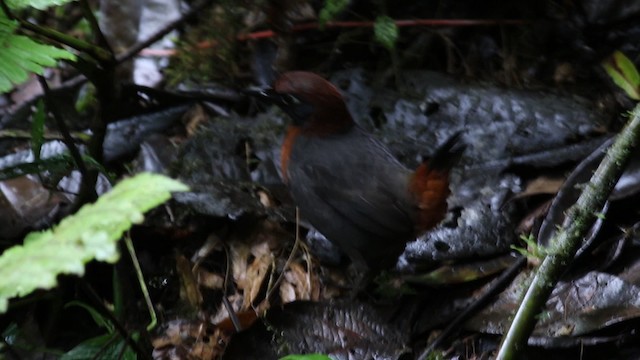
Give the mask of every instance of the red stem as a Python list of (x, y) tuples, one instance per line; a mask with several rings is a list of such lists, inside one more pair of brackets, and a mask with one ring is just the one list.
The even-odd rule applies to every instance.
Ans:
[[(508, 25), (524, 25), (528, 21), (509, 19), (505, 20), (485, 19), (418, 19), (414, 20), (394, 20), (397, 27), (420, 26), (452, 26), (456, 27), (469, 26), (485, 26)], [(291, 32), (298, 32), (308, 30), (324, 28), (355, 28), (374, 27), (375, 21), (336, 21), (334, 22), (328, 22), (323, 26), (316, 22), (298, 24), (292, 25)], [(244, 41), (269, 38), (275, 37), (278, 34), (272, 30), (264, 30), (245, 34), (238, 34), (235, 38), (239, 41)], [(145, 49), (139, 53), (143, 56), (170, 56), (175, 55), (176, 50), (172, 49)], [(217, 45), (217, 41), (213, 40), (198, 42), (197, 48), (204, 48), (213, 47)]]

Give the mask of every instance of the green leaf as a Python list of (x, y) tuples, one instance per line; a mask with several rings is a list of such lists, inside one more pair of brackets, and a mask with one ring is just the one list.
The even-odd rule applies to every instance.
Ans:
[(37, 289), (48, 289), (56, 286), (56, 277), (60, 274), (69, 274), (82, 275), (84, 271), (84, 264), (94, 259), (113, 263), (118, 260), (117, 241), (132, 225), (143, 221), (143, 213), (160, 204), (170, 198), (170, 192), (185, 191), (189, 189), (183, 184), (175, 180), (156, 174), (144, 173), (122, 181), (108, 193), (100, 197), (96, 203), (83, 206), (77, 213), (62, 220), (57, 227), (41, 232), (33, 232), (27, 235), (23, 245), (14, 246), (6, 250), (0, 257), (0, 313), (6, 312), (9, 298), (17, 296), (24, 296)]
[(324, 7), (321, 10), (318, 17), (320, 25), (323, 26), (329, 21), (333, 20), (335, 17), (337, 15), (345, 9), (349, 3), (349, 0), (326, 0)]
[(626, 92), (628, 96), (635, 100), (640, 100), (640, 76), (637, 69), (631, 60), (619, 51), (615, 51), (611, 56), (603, 61), (602, 66), (615, 83)]
[[(127, 345), (124, 339), (120, 338), (118, 334), (105, 334), (86, 340), (79, 344), (59, 358), (61, 360), (75, 360), (98, 359), (115, 359), (136, 360), (136, 355), (129, 347), (123, 352), (123, 347)], [(133, 335), (134, 339), (140, 336)]]
[(24, 163), (0, 169), (0, 181), (1, 181), (29, 174), (34, 174), (41, 173), (45, 171), (56, 174), (61, 173), (65, 173), (75, 165), (73, 158), (67, 154), (61, 154), (50, 158), (42, 159), (29, 163)]
[(66, 4), (76, 0), (6, 0), (7, 5), (12, 9), (22, 9), (28, 7), (33, 7), (40, 10), (43, 10), (51, 6), (54, 6)]
[(331, 358), (326, 355), (320, 354), (308, 354), (304, 355), (288, 355), (279, 359), (280, 360), (331, 360)]
[(95, 86), (91, 83), (88, 83), (81, 87), (81, 88), (77, 95), (75, 106), (76, 111), (80, 114), (86, 114), (89, 110), (98, 108), (97, 94)]
[(535, 237), (531, 234), (527, 235), (521, 234), (520, 237), (521, 240), (526, 243), (527, 247), (520, 247), (515, 245), (511, 245), (510, 248), (518, 252), (523, 256), (529, 258), (543, 259), (549, 254), (549, 250), (543, 246), (538, 244)]
[(44, 102), (41, 98), (37, 104), (35, 113), (33, 117), (33, 122), (31, 128), (31, 146), (35, 161), (36, 162), (40, 160), (40, 154), (42, 145), (44, 141), (44, 124), (46, 116), (44, 109)]
[(398, 36), (398, 28), (393, 19), (387, 16), (378, 16), (375, 22), (374, 31), (376, 41), (382, 45), (389, 50), (392, 50), (395, 46)]
[[(0, 169), (0, 181), (11, 179), (21, 176), (31, 174), (37, 174), (46, 172), (54, 178), (58, 176), (62, 177), (67, 175), (68, 171), (76, 167), (75, 160), (66, 152), (61, 154), (27, 163), (20, 163), (6, 168)], [(90, 156), (86, 155), (82, 155), (82, 159), (88, 169), (97, 170), (106, 176), (110, 183), (114, 182), (111, 175), (103, 165)], [(0, 130), (0, 135), (3, 133)]]
[(109, 334), (114, 333), (114, 327), (110, 320), (102, 315), (99, 311), (87, 304), (83, 302), (75, 300), (77, 301), (72, 301), (68, 303), (64, 306), (66, 308), (74, 306), (80, 307), (86, 310), (99, 327), (106, 329)]
[(13, 85), (22, 83), (27, 80), (30, 73), (42, 74), (45, 67), (51, 67), (56, 65), (58, 60), (64, 59), (72, 61), (76, 59), (75, 55), (68, 51), (51, 46), (38, 43), (28, 37), (14, 33), (18, 26), (17, 22), (7, 18), (4, 12), (0, 11), (0, 50), (0, 92), (5, 92), (10, 90)]

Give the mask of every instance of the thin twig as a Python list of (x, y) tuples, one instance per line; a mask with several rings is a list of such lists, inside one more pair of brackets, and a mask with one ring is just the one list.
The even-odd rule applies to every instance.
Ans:
[[(156, 42), (194, 16), (202, 12), (205, 7), (211, 4), (214, 0), (204, 0), (195, 5), (185, 14), (179, 19), (166, 25), (147, 39), (135, 44), (123, 52), (115, 56), (115, 65), (120, 64), (129, 60), (151, 45)], [(86, 75), (79, 74), (67, 80), (58, 88), (74, 87), (87, 81)]]
[[(87, 179), (88, 169), (74, 140), (59, 110), (58, 112), (57, 104), (52, 100), (47, 81), (43, 76), (38, 75), (38, 79), (43, 90), (44, 98), (47, 107), (52, 114), (57, 127), (62, 135), (64, 144), (65, 144), (75, 162), (76, 165), (82, 176), (82, 188), (86, 191), (80, 191), (81, 194), (86, 193), (92, 193), (86, 188), (90, 187), (93, 191), (93, 195), (95, 196), (95, 190), (92, 184), (87, 184)], [(79, 199), (81, 203), (83, 199)]]
[(225, 250), (226, 260), (226, 264), (225, 275), (223, 283), (223, 297), (222, 295), (223, 304), (227, 310), (229, 317), (236, 332), (242, 331), (242, 325), (233, 307), (228, 299), (228, 294), (227, 289), (232, 283), (231, 276), (232, 278), (232, 259), (231, 254), (229, 248), (226, 244), (222, 244)]
[(117, 63), (121, 63), (127, 61), (144, 49), (156, 42), (160, 40), (166, 35), (192, 17), (202, 12), (204, 8), (212, 3), (212, 0), (204, 0), (194, 5), (186, 14), (185, 14), (180, 18), (166, 25), (152, 36), (145, 40), (134, 45), (122, 53), (116, 56)]
[[(261, 304), (269, 300), (272, 296), (274, 291), (277, 289), (281, 282), (287, 269), (288, 269), (298, 251), (300, 244), (302, 241), (300, 237), (300, 218), (299, 209), (300, 208), (296, 207), (296, 229), (295, 240), (294, 245), (283, 267), (282, 271), (275, 282), (273, 284), (268, 290), (264, 300), (263, 300)], [(257, 307), (261, 309), (261, 306)]]
[(241, 321), (239, 319), (233, 307), (226, 296), (223, 296), (222, 299), (223, 304), (225, 307), (229, 315), (229, 318), (231, 321), (235, 331), (239, 332), (243, 330)]

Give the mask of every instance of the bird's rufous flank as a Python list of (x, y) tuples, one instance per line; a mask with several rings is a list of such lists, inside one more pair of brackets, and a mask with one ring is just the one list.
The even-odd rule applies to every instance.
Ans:
[(302, 216), (331, 241), (338, 245), (358, 266), (377, 271), (394, 265), (407, 242), (438, 224), (445, 216), (449, 193), (449, 171), (461, 154), (460, 134), (456, 133), (440, 146), (429, 160), (424, 162), (415, 170), (410, 170), (396, 160), (386, 147), (354, 122), (340, 93), (334, 85), (318, 75), (310, 72), (295, 71), (282, 74), (275, 82), (273, 88), (260, 93), (284, 110), (292, 119), (282, 146), (280, 163), (283, 179), (288, 186)]

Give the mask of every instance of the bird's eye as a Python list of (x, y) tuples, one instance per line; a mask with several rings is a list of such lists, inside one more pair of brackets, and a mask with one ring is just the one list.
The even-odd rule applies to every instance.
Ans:
[(301, 103), (300, 98), (299, 100), (296, 96), (289, 94), (285, 94), (284, 96), (283, 94), (282, 100), (284, 104), (289, 106), (294, 105)]

